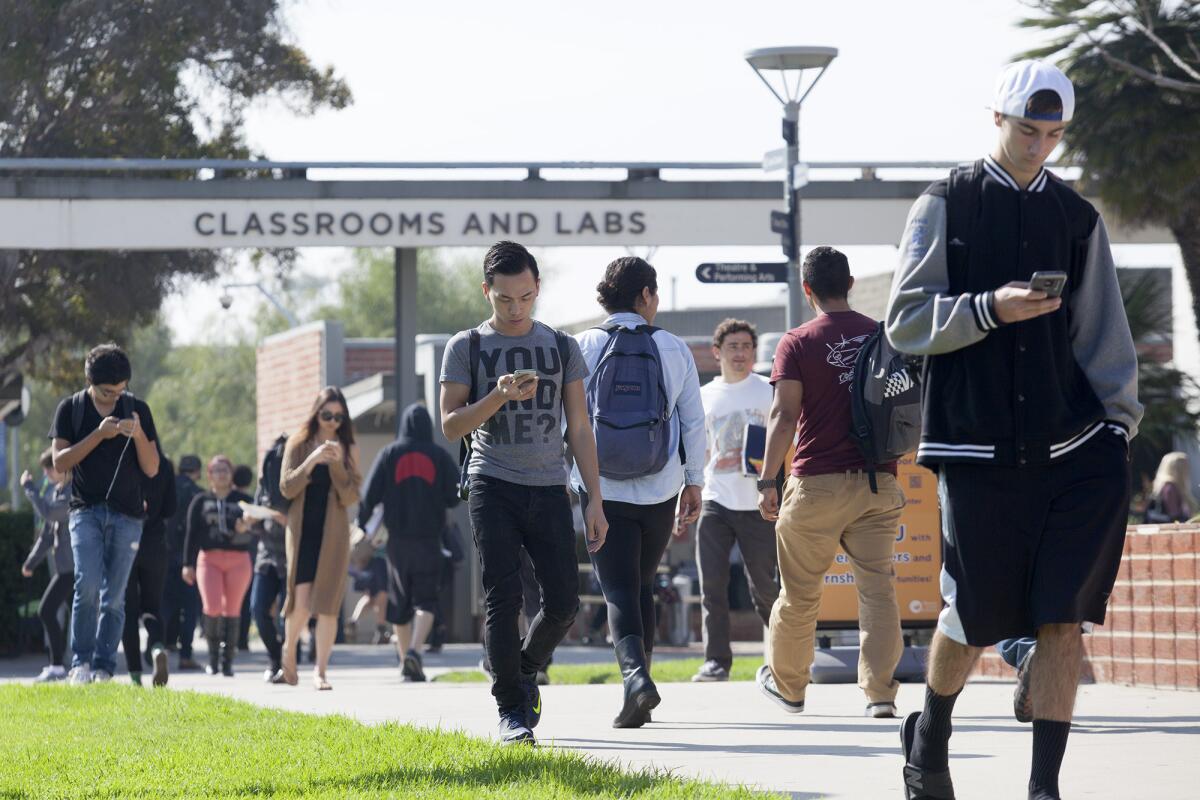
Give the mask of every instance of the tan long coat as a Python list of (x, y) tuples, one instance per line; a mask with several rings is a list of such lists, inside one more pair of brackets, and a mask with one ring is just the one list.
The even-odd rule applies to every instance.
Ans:
[[(359, 501), (359, 492), (363, 479), (353, 458), (349, 464), (337, 463), (329, 465), (331, 484), (317, 569), (310, 596), (310, 607), (313, 614), (334, 615), (339, 613), (347, 584), (350, 548), (350, 531), (348, 509)], [(305, 492), (311, 478), (302, 469), (303, 462), (319, 444), (293, 436), (286, 442), (280, 480), (280, 492), (291, 501), (287, 515), (286, 540), (287, 574), (287, 597), (284, 613), (289, 614), (293, 610), (296, 572), (304, 511)]]

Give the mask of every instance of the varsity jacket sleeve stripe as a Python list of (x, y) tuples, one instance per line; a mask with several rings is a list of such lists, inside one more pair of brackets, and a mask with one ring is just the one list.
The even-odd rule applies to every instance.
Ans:
[(900, 265), (894, 277), (887, 312), (886, 329), (889, 340), (896, 349), (912, 354), (935, 355), (954, 351), (981, 341), (991, 329), (998, 327), (990, 293), (950, 295), (947, 254), (945, 199), (925, 193), (912, 206), (900, 246)]
[(1069, 334), (1074, 357), (1086, 375), (1093, 390), (1104, 407), (1106, 418), (1124, 428), (1127, 440), (1135, 436), (1145, 408), (1138, 400), (1138, 381), (1137, 356), (1125, 311), (1104, 219), (1098, 217), (1088, 241), (1088, 250), (1080, 284), (1071, 294), (1072, 314)]

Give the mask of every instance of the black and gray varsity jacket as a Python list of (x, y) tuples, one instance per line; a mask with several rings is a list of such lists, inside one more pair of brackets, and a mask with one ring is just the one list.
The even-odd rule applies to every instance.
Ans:
[[(926, 356), (922, 436), (917, 462), (929, 466), (950, 462), (1019, 466), (1047, 464), (1062, 458), (1096, 435), (1134, 436), (1144, 410), (1137, 397), (1137, 361), (1103, 219), (1088, 202), (1044, 168), (1025, 190), (990, 157), (956, 170), (956, 177), (933, 183), (912, 207), (900, 247), (900, 265), (894, 277), (887, 314), (887, 335), (897, 350)], [(1036, 271), (1062, 270), (1069, 274), (1061, 309), (1051, 314), (1014, 324), (1002, 325), (993, 308), (993, 291), (1011, 281), (1026, 281)]]

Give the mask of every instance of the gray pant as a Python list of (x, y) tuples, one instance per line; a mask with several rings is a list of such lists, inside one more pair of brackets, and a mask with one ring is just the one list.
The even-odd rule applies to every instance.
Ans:
[(713, 660), (728, 670), (732, 664), (728, 599), (731, 551), (735, 542), (740, 549), (754, 607), (764, 625), (768, 625), (772, 607), (780, 591), (776, 581), (777, 555), (774, 523), (764, 520), (758, 511), (732, 511), (713, 501), (704, 501), (697, 529), (697, 559), (701, 584), (703, 634), (706, 660)]

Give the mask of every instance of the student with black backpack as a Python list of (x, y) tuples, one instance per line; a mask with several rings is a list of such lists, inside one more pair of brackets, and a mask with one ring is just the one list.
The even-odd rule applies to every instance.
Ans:
[[(608, 621), (624, 686), (624, 702), (612, 725), (617, 728), (642, 727), (661, 699), (649, 672), (656, 628), (654, 586), (658, 565), (675, 529), (692, 523), (700, 516), (706, 445), (705, 416), (695, 361), (685, 341), (652, 325), (659, 306), (655, 268), (641, 258), (623, 257), (610, 263), (597, 289), (599, 302), (609, 314), (604, 323), (577, 336), (590, 377), (587, 388), (588, 411), (593, 423), (600, 468), (604, 512), (611, 525), (604, 549), (591, 556), (608, 608)], [(586, 513), (600, 502), (575, 471), (572, 482)]]
[[(523, 246), (506, 240), (493, 246), (484, 257), (483, 292), (493, 309), (492, 317), (476, 328), (457, 333), (447, 345), (441, 372), (441, 428), (449, 441), (470, 435), (472, 446), (465, 467), (471, 525), (481, 563), (486, 609), (484, 644), (493, 675), (492, 691), (500, 711), (499, 734), (502, 743), (531, 742), (543, 708), (536, 678), (573, 622), (579, 606), (574, 526), (566, 485), (563, 424), (565, 414), (566, 436), (589, 492), (599, 498), (601, 489), (583, 385), (588, 370), (575, 340), (537, 321), (532, 316), (540, 285), (536, 260)], [(518, 632), (518, 618), (522, 603), (520, 564), (522, 546), (530, 554), (542, 592), (542, 610), (531, 622), (523, 644)], [(601, 548), (608, 527), (601, 505), (597, 502), (586, 515), (587, 545), (593, 551)]]
[(143, 483), (156, 475), (160, 465), (156, 431), (149, 407), (127, 391), (132, 369), (126, 353), (113, 343), (92, 348), (84, 362), (88, 388), (60, 401), (50, 433), (55, 471), (72, 473), (72, 495), (69, 525), (75, 569), (71, 643), (73, 658), (68, 682), (74, 685), (111, 681), (115, 668), (116, 650), (123, 631), (125, 588), (141, 537), (145, 511)]
[[(894, 717), (898, 683), (892, 676), (903, 650), (893, 571), (894, 543), (905, 499), (896, 479), (897, 462), (870, 463), (852, 435), (852, 409), (859, 352), (878, 334), (877, 322), (851, 309), (847, 298), (853, 282), (846, 256), (832, 247), (813, 247), (802, 264), (803, 289), (816, 318), (786, 333), (777, 346), (771, 378), (775, 387), (762, 472), (767, 477), (758, 481), (760, 510), (764, 519), (775, 520), (781, 591), (771, 613), (765, 663), (756, 675), (760, 690), (787, 713), (802, 713), (814, 654), (813, 642), (825, 575), (841, 546), (851, 561), (859, 601), (860, 629), (859, 684), (867, 698), (866, 714), (875, 717)], [(779, 488), (776, 477), (794, 437), (797, 443), (785, 486)]]

